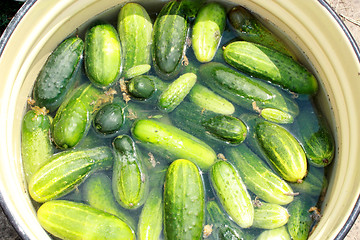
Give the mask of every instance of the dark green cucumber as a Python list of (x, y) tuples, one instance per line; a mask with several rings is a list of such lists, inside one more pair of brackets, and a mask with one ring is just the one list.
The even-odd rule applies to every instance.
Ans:
[(98, 209), (114, 215), (126, 223), (134, 230), (136, 229), (135, 220), (121, 208), (116, 201), (113, 194), (112, 187), (112, 183), (110, 178), (106, 174), (102, 172), (98, 172), (90, 176), (84, 183), (81, 189), (82, 195), (85, 202), (91, 206)]
[(308, 239), (308, 237), (313, 220), (312, 219), (309, 211), (311, 207), (313, 207), (311, 203), (308, 198), (298, 198), (288, 206), (288, 209), (290, 216), (287, 226), (288, 231), (290, 235), (293, 240), (303, 240)]
[(223, 161), (218, 161), (211, 167), (210, 174), (210, 178), (211, 184), (214, 190), (224, 209), (227, 213), (233, 220), (236, 223), (243, 228), (248, 228), (252, 226), (254, 218), (254, 208), (249, 194), (246, 187), (237, 171), (235, 169), (230, 163)]
[(122, 55), (119, 36), (115, 28), (110, 24), (105, 23), (103, 24), (98, 24), (94, 26), (87, 30), (85, 37), (85, 55), (84, 62), (86, 73), (91, 82), (95, 85), (101, 87), (107, 87), (111, 85), (120, 78), (122, 61)]
[(112, 150), (108, 147), (99, 147), (86, 150), (80, 150), (64, 151), (54, 155), (50, 158), (48, 163), (41, 167), (32, 177), (29, 184), (29, 193), (34, 200), (38, 202), (45, 202), (65, 195), (74, 189), (86, 179), (92, 172), (111, 168), (113, 164), (114, 158)]
[(294, 56), (293, 55), (284, 42), (277, 36), (261, 23), (253, 13), (241, 6), (236, 6), (229, 11), (228, 15), (229, 23), (237, 33), (243, 40), (260, 44), (264, 45), (284, 53), (290, 56)]
[(170, 165), (166, 174), (164, 189), (164, 234), (167, 239), (200, 239), (204, 222), (205, 208), (205, 197), (203, 181), (198, 169), (194, 163), (184, 159), (178, 159)]
[(266, 80), (270, 81), (283, 87), (293, 92), (301, 94), (315, 94), (318, 89), (318, 84), (316, 79), (313, 74), (309, 72), (306, 68), (289, 56), (277, 51), (259, 44), (242, 41), (236, 41), (227, 45), (224, 51), (224, 58), (227, 63), (240, 70), (250, 75)]
[(141, 75), (133, 78), (129, 81), (128, 86), (128, 91), (130, 95), (136, 99), (141, 100), (145, 100), (151, 103), (155, 102), (160, 95), (168, 86), (168, 84), (164, 82), (160, 79), (154, 76), (148, 75)]
[(144, 7), (136, 3), (126, 3), (121, 9), (118, 16), (118, 28), (124, 59), (124, 63), (123, 76), (127, 79), (143, 74), (150, 70), (151, 66), (151, 51), (153, 26), (150, 18)]
[(112, 136), (120, 130), (123, 125), (124, 121), (125, 121), (123, 111), (124, 111), (121, 104), (117, 102), (109, 102), (101, 107), (95, 114), (93, 120), (93, 126), (96, 132), (97, 132), (105, 136)]
[(274, 108), (291, 115), (294, 117), (298, 116), (299, 110), (297, 103), (283, 92), (275, 87), (258, 79), (252, 78), (238, 72), (220, 63), (212, 62), (201, 65), (199, 72), (199, 76), (202, 81), (215, 92), (226, 98), (234, 103), (252, 111), (258, 112), (265, 108)]
[(195, 18), (195, 17), (199, 10), (203, 5), (205, 2), (205, 0), (181, 0), (182, 8), (184, 8), (186, 12), (186, 16), (190, 18)]
[(268, 230), (266, 230), (260, 233), (260, 234), (256, 240), (267, 240), (271, 239), (286, 240), (291, 240), (291, 238), (288, 232), (286, 227), (284, 226), (282, 226), (282, 227), (274, 229)]
[(200, 9), (196, 17), (192, 30), (192, 47), (197, 60), (203, 63), (206, 62), (210, 62), (214, 57), (219, 45), (223, 32), (225, 28), (226, 20), (226, 11), (224, 7), (218, 3), (214, 2), (207, 4)]
[(115, 159), (113, 168), (112, 185), (115, 198), (120, 205), (128, 209), (135, 209), (141, 206), (145, 202), (149, 188), (148, 178), (147, 173), (143, 165), (141, 157), (133, 140), (128, 135), (120, 135), (114, 139), (112, 144), (115, 152)]
[(51, 125), (49, 116), (45, 114), (40, 114), (40, 112), (36, 110), (29, 110), (24, 116), (22, 121), (21, 140), (21, 149), (22, 163), (26, 181), (29, 182), (32, 175), (42, 166), (47, 163), (49, 159), (53, 153), (53, 147), (50, 138), (50, 129)]
[(186, 50), (186, 42), (188, 31), (188, 26), (185, 9), (179, 1), (170, 1), (162, 8), (154, 23), (153, 36), (153, 61), (155, 70), (162, 78), (167, 79), (174, 77), (180, 72), (184, 55)]
[(242, 144), (235, 148), (226, 148), (225, 154), (231, 163), (233, 163), (243, 180), (248, 189), (255, 194), (261, 199), (267, 202), (277, 204), (286, 205), (294, 200), (293, 191), (289, 184), (278, 176), (266, 165), (264, 161), (246, 146), (247, 145)]
[(262, 202), (259, 206), (255, 207), (254, 216), (254, 221), (252, 227), (264, 229), (275, 229), (283, 226), (287, 223), (290, 216), (287, 209), (277, 204), (266, 203)]
[(80, 66), (84, 48), (84, 43), (79, 37), (73, 37), (66, 39), (51, 53), (36, 79), (33, 91), (33, 97), (39, 107), (46, 107), (51, 112), (55, 111), (61, 104), (65, 98), (66, 95), (74, 85), (76, 78), (76, 74)]
[(163, 210), (162, 193), (159, 188), (154, 188), (150, 193), (145, 203), (140, 215), (138, 225), (137, 235), (140, 240), (158, 240), (163, 228)]
[(91, 125), (91, 115), (94, 109), (94, 103), (98, 98), (101, 94), (101, 91), (90, 84), (84, 84), (79, 87), (73, 90), (70, 97), (62, 103), (55, 116), (52, 125), (52, 136), (55, 144), (60, 148), (64, 149), (73, 147), (77, 145), (83, 137), (87, 134), (88, 130)]
[(128, 225), (118, 218), (110, 214), (84, 204), (61, 200), (55, 200), (45, 203), (38, 209), (37, 216), (42, 227), (51, 234), (61, 239), (67, 239), (71, 240), (86, 239), (92, 240), (103, 239), (135, 240), (135, 233)]
[(149, 119), (135, 121), (131, 131), (134, 138), (143, 143), (151, 151), (160, 152), (171, 157), (171, 161), (175, 158), (182, 158), (187, 159), (197, 164), (201, 169), (208, 169), (215, 161), (217, 159), (215, 151), (205, 143), (189, 134), (173, 126)]

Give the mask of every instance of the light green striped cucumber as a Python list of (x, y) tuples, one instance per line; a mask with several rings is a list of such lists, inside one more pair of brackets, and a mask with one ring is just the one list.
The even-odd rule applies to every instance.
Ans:
[(98, 172), (90, 176), (84, 183), (81, 189), (82, 197), (86, 203), (93, 207), (111, 214), (114, 215), (126, 223), (134, 230), (136, 229), (135, 220), (119, 206), (114, 197), (112, 189), (112, 183), (110, 178), (106, 174), (102, 172)]
[(64, 200), (54, 200), (45, 203), (38, 209), (37, 214), (38, 219), (42, 227), (51, 234), (61, 239), (75, 240), (84, 239), (92, 240), (105, 239), (135, 240), (135, 233), (128, 225), (118, 218), (110, 214), (81, 203), (77, 203)]
[(124, 63), (123, 76), (127, 79), (143, 74), (149, 71), (151, 67), (151, 54), (152, 36), (153, 26), (150, 18), (145, 8), (136, 3), (126, 3), (121, 9), (118, 16), (118, 28), (124, 59)]
[(192, 47), (197, 60), (203, 63), (206, 62), (210, 62), (214, 57), (219, 45), (223, 32), (225, 28), (226, 20), (226, 11), (224, 7), (218, 3), (214, 2), (207, 4), (200, 9), (196, 17), (192, 30)]
[(71, 96), (62, 103), (55, 116), (52, 125), (52, 135), (54, 143), (60, 148), (65, 149), (75, 147), (82, 139), (87, 133), (91, 125), (91, 121), (92, 119), (91, 115), (94, 109), (94, 104), (102, 92), (91, 84), (85, 83), (72, 91)]
[(268, 230), (263, 231), (258, 237), (256, 240), (291, 240), (291, 238), (285, 226), (282, 226), (282, 227), (274, 229)]
[(227, 162), (223, 161), (218, 161), (211, 167), (210, 174), (210, 181), (213, 188), (224, 209), (233, 220), (236, 223), (243, 228), (248, 228), (252, 226), (254, 218), (254, 208), (249, 194), (246, 187), (241, 178), (239, 174), (231, 164)]
[(287, 209), (277, 204), (266, 203), (262, 202), (259, 206), (255, 207), (254, 216), (254, 221), (252, 227), (264, 229), (273, 229), (278, 228), (285, 225), (287, 223), (290, 216)]
[(29, 183), (31, 176), (42, 166), (47, 162), (53, 153), (53, 148), (52, 144), (50, 140), (50, 127), (51, 125), (49, 116), (42, 114), (36, 110), (29, 110), (24, 116), (22, 121), (21, 142), (21, 152), (23, 168), (25, 174), (25, 178), (28, 184)]
[(139, 240), (158, 240), (163, 228), (163, 210), (162, 193), (160, 188), (154, 188), (150, 193), (143, 207), (139, 218), (137, 234)]
[(164, 188), (164, 234), (167, 239), (200, 239), (202, 234), (202, 230), (204, 222), (205, 208), (205, 197), (203, 181), (198, 169), (194, 163), (184, 159), (177, 159), (169, 167), (166, 176)]
[(119, 36), (115, 28), (110, 24), (106, 23), (102, 23), (94, 26), (88, 29), (85, 36), (85, 55), (84, 62), (86, 73), (91, 82), (95, 85), (99, 87), (107, 87), (111, 85), (120, 78), (122, 63), (122, 55)]
[(86, 179), (93, 172), (112, 168), (114, 158), (112, 150), (108, 147), (98, 147), (86, 150), (78, 150), (64, 151), (54, 155), (49, 160), (49, 162), (39, 169), (32, 177), (29, 184), (29, 192), (31, 197), (38, 202), (45, 202), (65, 195), (74, 189)]
[(290, 114), (274, 108), (265, 108), (260, 111), (260, 116), (269, 121), (281, 124), (290, 124), (294, 122), (294, 117)]
[(288, 206), (288, 209), (290, 216), (287, 226), (288, 232), (289, 230), (290, 235), (293, 240), (304, 240), (308, 239), (309, 232), (313, 221), (310, 215), (311, 214), (309, 211), (312, 206), (311, 200), (308, 198), (299, 198), (294, 201)]
[(270, 81), (283, 87), (293, 92), (301, 94), (315, 94), (318, 89), (318, 84), (316, 79), (313, 74), (309, 72), (306, 68), (297, 62), (291, 57), (282, 53), (262, 45), (243, 41), (236, 41), (227, 45), (224, 51), (224, 58), (227, 63), (240, 70), (250, 75)]
[(205, 170), (209, 168), (215, 161), (217, 159), (215, 151), (205, 143), (189, 134), (173, 126), (149, 119), (142, 119), (144, 120), (139, 120), (134, 123), (131, 131), (133, 136), (135, 139), (144, 143), (144, 146), (152, 151), (156, 151), (161, 153), (165, 156), (169, 156), (171, 161), (175, 158), (182, 158), (187, 159), (197, 164), (201, 168)]
[(113, 190), (115, 198), (122, 207), (129, 209), (135, 209), (141, 206), (145, 202), (149, 189), (148, 176), (140, 155), (134, 141), (127, 135), (119, 135), (114, 139), (112, 144), (115, 153), (115, 157), (113, 169), (112, 182)]
[(192, 88), (195, 84), (197, 79), (197, 76), (193, 73), (185, 73), (175, 80), (164, 90), (160, 96), (158, 101), (158, 105), (159, 109), (164, 110), (162, 111), (170, 112), (174, 110), (183, 100), (189, 93)]
[(293, 191), (289, 184), (274, 173), (265, 163), (262, 159), (252, 151), (246, 146), (246, 145), (242, 144), (235, 148), (228, 148), (225, 150), (225, 154), (231, 163), (235, 166), (243, 180), (248, 189), (259, 197), (263, 200), (267, 202), (277, 204), (286, 205), (294, 200)]

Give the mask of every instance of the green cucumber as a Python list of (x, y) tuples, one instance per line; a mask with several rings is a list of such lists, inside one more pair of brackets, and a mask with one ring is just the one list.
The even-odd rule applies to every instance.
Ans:
[(188, 94), (192, 88), (195, 84), (197, 79), (197, 76), (193, 73), (187, 73), (182, 75), (171, 83), (168, 86), (162, 93), (159, 98), (158, 103), (159, 110), (160, 109), (164, 111), (169, 112), (170, 112), (174, 110), (183, 100)]
[(227, 162), (223, 161), (218, 161), (211, 167), (210, 174), (210, 178), (211, 184), (214, 190), (224, 209), (227, 213), (233, 220), (236, 223), (243, 228), (248, 228), (252, 226), (254, 218), (254, 208), (249, 194), (246, 187), (241, 178), (239, 174), (231, 164)]
[(279, 51), (290, 56), (294, 56), (293, 55), (284, 42), (277, 36), (261, 23), (253, 13), (241, 6), (236, 6), (229, 11), (228, 16), (229, 22), (232, 27), (236, 32), (243, 40), (260, 44), (264, 45)]
[(111, 85), (120, 78), (122, 61), (122, 55), (119, 36), (115, 28), (110, 24), (105, 23), (103, 24), (98, 24), (88, 29), (85, 36), (85, 55), (84, 62), (86, 74), (90, 80), (93, 84), (99, 87), (107, 87)]
[(290, 216), (287, 226), (288, 231), (290, 235), (293, 240), (303, 240), (308, 239), (308, 237), (313, 220), (312, 221), (311, 215), (309, 211), (312, 206), (311, 201), (307, 198), (298, 198), (288, 206), (288, 209)]
[(128, 225), (116, 217), (110, 214), (84, 204), (63, 200), (55, 200), (45, 203), (38, 209), (37, 214), (38, 219), (42, 227), (51, 234), (59, 238), (72, 240), (87, 239), (91, 240), (104, 239), (135, 240), (135, 233)]
[(141, 75), (131, 79), (128, 85), (128, 90), (131, 95), (132, 96), (138, 99), (143, 100), (150, 98), (154, 93), (156, 90), (155, 83), (152, 81), (153, 80), (145, 75)]
[(121, 128), (122, 127), (125, 120), (124, 118), (123, 109), (120, 103), (116, 102), (110, 102), (108, 103), (103, 105), (95, 114), (93, 120), (93, 126), (96, 132), (101, 134), (105, 136), (112, 136), (118, 132)]
[(282, 227), (274, 229), (268, 230), (263, 231), (257, 238), (256, 240), (291, 240), (291, 238), (285, 226), (282, 226)]
[(261, 203), (260, 206), (255, 207), (254, 216), (254, 221), (252, 227), (264, 229), (273, 229), (281, 227), (287, 224), (288, 220), (290, 216), (287, 209), (277, 204), (265, 203)]
[(118, 28), (124, 59), (124, 63), (123, 76), (127, 79), (146, 73), (150, 70), (151, 56), (152, 36), (153, 26), (150, 18), (145, 8), (136, 3), (126, 3), (121, 9), (118, 16)]
[(315, 94), (318, 89), (318, 84), (315, 76), (311, 73), (303, 66), (297, 62), (291, 57), (282, 53), (262, 45), (243, 41), (236, 41), (227, 45), (224, 51), (224, 58), (227, 63), (240, 70), (253, 76), (270, 81), (283, 87), (293, 92), (301, 94)]
[(150, 192), (142, 210), (139, 218), (137, 235), (140, 240), (158, 240), (163, 228), (163, 209), (162, 194), (160, 189), (154, 189)]
[(265, 108), (273, 108), (289, 114), (295, 117), (299, 114), (299, 109), (297, 103), (283, 92), (275, 87), (258, 79), (252, 78), (238, 72), (220, 63), (214, 62), (207, 63), (200, 66), (199, 75), (200, 79), (212, 90), (236, 104), (254, 112), (258, 112)]
[(182, 7), (184, 8), (186, 12), (186, 16), (190, 18), (195, 18), (195, 17), (199, 10), (203, 5), (205, 2), (205, 0), (181, 0)]
[(246, 146), (247, 145), (242, 144), (235, 148), (227, 148), (225, 151), (225, 155), (229, 160), (235, 166), (243, 180), (248, 189), (255, 194), (261, 199), (267, 202), (282, 205), (286, 205), (293, 201), (293, 191), (289, 184), (278, 176), (266, 165), (264, 161)]
[(51, 112), (55, 111), (61, 104), (72, 87), (73, 87), (76, 80), (76, 74), (81, 65), (81, 60), (83, 55), (84, 43), (79, 37), (73, 37), (66, 39), (51, 53), (36, 79), (33, 91), (33, 97), (39, 107), (46, 107)]
[(271, 108), (265, 108), (260, 111), (260, 115), (265, 119), (269, 121), (281, 124), (290, 124), (294, 122), (294, 117), (290, 114), (277, 109)]
[(99, 147), (86, 150), (78, 150), (64, 151), (54, 155), (50, 158), (48, 163), (41, 167), (32, 177), (29, 184), (29, 191), (31, 198), (38, 202), (45, 202), (65, 195), (74, 189), (86, 179), (93, 172), (111, 168), (113, 164), (114, 158), (112, 150), (108, 147)]
[(210, 62), (214, 57), (219, 45), (223, 32), (225, 28), (226, 20), (226, 11), (224, 7), (218, 3), (214, 2), (207, 4), (200, 9), (196, 17), (192, 30), (192, 47), (194, 51), (196, 57), (199, 62)]
[(182, 62), (186, 49), (186, 42), (188, 31), (188, 25), (185, 13), (185, 9), (180, 1), (170, 1), (162, 8), (154, 23), (153, 36), (153, 61), (155, 70), (161, 78), (168, 79), (175, 77), (181, 71)]
[(112, 183), (114, 195), (118, 203), (123, 207), (129, 209), (135, 209), (141, 206), (145, 201), (149, 188), (148, 177), (142, 162), (141, 156), (132, 138), (126, 135), (120, 135), (114, 139), (112, 144), (115, 154), (115, 159), (113, 168)]
[(52, 125), (52, 135), (54, 143), (60, 148), (64, 149), (73, 147), (77, 145), (80, 141), (87, 133), (91, 124), (91, 116), (90, 116), (93, 111), (94, 106), (93, 104), (101, 94), (100, 90), (96, 88), (90, 84), (84, 84), (73, 90), (70, 97), (64, 101), (56, 113)]
[(54, 151), (50, 138), (50, 129), (51, 125), (49, 116), (42, 114), (35, 110), (29, 110), (25, 115), (22, 120), (21, 141), (21, 152), (23, 168), (25, 175), (25, 180), (29, 183), (31, 176), (42, 166), (47, 163)]
[(164, 234), (167, 239), (200, 239), (204, 222), (205, 208), (205, 197), (203, 181), (198, 169), (194, 163), (184, 159), (178, 159), (170, 165), (166, 174), (164, 189)]
[(134, 219), (121, 208), (116, 201), (113, 194), (112, 187), (112, 183), (110, 178), (106, 174), (102, 172), (98, 172), (90, 176), (84, 183), (81, 190), (83, 198), (87, 204), (95, 208), (114, 215), (129, 225), (133, 229), (135, 230), (135, 223)]
[(143, 143), (151, 151), (158, 151), (170, 156), (173, 158), (182, 158), (187, 159), (197, 164), (201, 168), (205, 170), (209, 168), (215, 161), (217, 159), (215, 151), (202, 141), (183, 131), (173, 126), (156, 121), (155, 120), (143, 119), (135, 122), (131, 131), (135, 139)]

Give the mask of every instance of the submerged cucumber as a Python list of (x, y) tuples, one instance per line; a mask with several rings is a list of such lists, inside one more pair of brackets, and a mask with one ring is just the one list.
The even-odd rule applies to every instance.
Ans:
[(277, 204), (263, 203), (261, 203), (260, 206), (255, 207), (253, 227), (257, 228), (266, 229), (275, 229), (283, 226), (287, 223), (290, 216), (287, 209)]
[(289, 234), (285, 226), (282, 226), (282, 227), (274, 229), (268, 230), (263, 231), (258, 237), (256, 240), (290, 240), (292, 239)]
[(121, 128), (122, 127), (125, 120), (122, 106), (123, 105), (118, 102), (110, 102), (105, 104), (95, 113), (93, 121), (93, 126), (96, 132), (101, 134), (105, 136), (112, 136), (118, 132)]
[(311, 201), (310, 199), (304, 198), (298, 198), (298, 199), (289, 205), (288, 209), (290, 216), (287, 226), (288, 232), (289, 230), (290, 235), (293, 240), (303, 240), (307, 239), (310, 231), (311, 226), (313, 221), (310, 215), (309, 211), (312, 206)]

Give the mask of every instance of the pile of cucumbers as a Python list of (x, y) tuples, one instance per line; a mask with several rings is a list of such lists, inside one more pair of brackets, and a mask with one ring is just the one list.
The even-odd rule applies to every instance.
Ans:
[(317, 79), (296, 57), (285, 43), (265, 27), (256, 15), (241, 6), (232, 7), (216, 2), (183, 0), (164, 3), (159, 13), (150, 14), (139, 3), (127, 3), (120, 8), (116, 26), (100, 20), (91, 21), (83, 37), (72, 36), (62, 41), (49, 56), (36, 79), (27, 111), (23, 118), (21, 143), (23, 167), (29, 194), (34, 201), (39, 222), (49, 234), (62, 239), (232, 239), (306, 239), (321, 217), (319, 207), (327, 187), (326, 168), (333, 161), (335, 150), (334, 137), (326, 121), (312, 101), (319, 88)]

